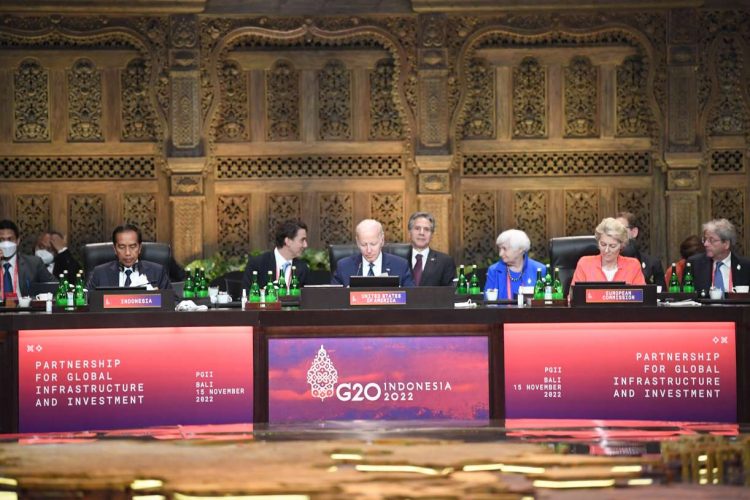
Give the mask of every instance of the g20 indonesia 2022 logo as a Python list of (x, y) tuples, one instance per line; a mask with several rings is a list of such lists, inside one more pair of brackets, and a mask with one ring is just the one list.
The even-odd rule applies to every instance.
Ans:
[(331, 359), (323, 345), (321, 345), (307, 374), (307, 381), (311, 389), (311, 397), (318, 398), (322, 401), (335, 396), (339, 401), (349, 402), (374, 401), (382, 400), (387, 401), (414, 401), (414, 393), (428, 391), (435, 392), (452, 391), (451, 383), (447, 381), (384, 381), (380, 384), (373, 382), (364, 383), (356, 382), (347, 382), (338, 384), (338, 373)]

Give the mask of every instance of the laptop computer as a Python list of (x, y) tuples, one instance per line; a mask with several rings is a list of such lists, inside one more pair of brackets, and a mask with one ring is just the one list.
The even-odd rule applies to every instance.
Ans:
[(400, 285), (400, 276), (350, 276), (350, 288), (398, 288)]

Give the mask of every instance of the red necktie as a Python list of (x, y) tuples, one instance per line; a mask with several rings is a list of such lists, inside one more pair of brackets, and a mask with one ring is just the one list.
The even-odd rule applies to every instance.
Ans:
[(422, 260), (422, 254), (417, 254), (415, 257), (416, 261), (413, 270), (413, 275), (415, 283), (418, 286), (420, 283), (423, 269)]

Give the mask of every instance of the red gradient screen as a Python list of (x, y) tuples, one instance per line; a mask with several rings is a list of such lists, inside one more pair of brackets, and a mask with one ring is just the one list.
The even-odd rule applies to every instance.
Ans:
[(19, 332), (19, 431), (24, 432), (41, 432), (128, 428), (183, 424), (214, 424), (253, 422), (253, 327), (165, 327), (167, 328), (28, 330)]
[(737, 417), (735, 326), (732, 322), (637, 322), (619, 323), (504, 324), (505, 390), (505, 412), (507, 418), (585, 418), (735, 422)]

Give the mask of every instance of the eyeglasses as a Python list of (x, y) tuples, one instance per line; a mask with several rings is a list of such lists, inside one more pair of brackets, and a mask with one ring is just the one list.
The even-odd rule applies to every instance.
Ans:
[(716, 238), (710, 237), (712, 238), (703, 238), (702, 241), (703, 244), (708, 243), (713, 245), (722, 241), (725, 241), (720, 238)]
[(602, 250), (606, 249), (613, 250), (613, 251), (619, 248), (621, 244), (619, 243), (612, 243), (608, 244), (600, 241), (598, 245)]

